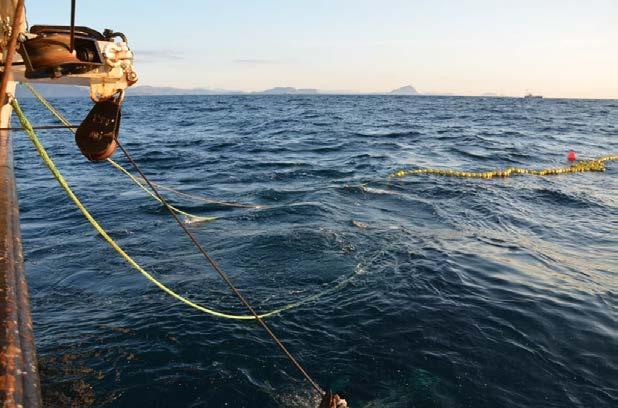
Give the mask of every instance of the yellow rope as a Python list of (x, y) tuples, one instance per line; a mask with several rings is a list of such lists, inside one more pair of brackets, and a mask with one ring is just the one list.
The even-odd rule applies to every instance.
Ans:
[[(192, 198), (201, 201), (214, 204), (231, 207), (248, 208), (262, 208), (258, 205), (246, 204), (222, 201), (212, 199), (202, 196), (182, 192), (167, 186), (153, 183), (157, 187), (172, 192), (177, 195)], [(36, 99), (43, 105), (62, 123), (66, 126), (71, 126), (71, 123), (42, 95), (29, 83), (23, 81), (21, 84), (27, 87)], [(160, 202), (160, 200), (141, 182), (139, 178), (134, 176), (124, 167), (110, 158), (107, 159), (107, 162), (127, 176), (135, 183), (152, 197)], [(215, 220), (217, 217), (204, 217), (184, 212), (170, 205), (173, 210), (190, 218), (192, 222), (202, 222)], [(75, 133), (74, 128), (68, 128), (71, 132)]]
[[(71, 126), (71, 125), (62, 114), (58, 111), (29, 83), (25, 82), (20, 82), (20, 84), (26, 86), (30, 91), (36, 98), (42, 104), (60, 121), (66, 126)], [(75, 134), (75, 130), (71, 128), (68, 129)]]
[[(161, 204), (163, 205), (160, 199), (153, 193), (148, 189), (134, 176), (123, 167), (116, 162), (110, 159), (107, 159), (108, 162), (117, 169), (122, 172), (132, 180), (144, 191)], [(199, 216), (186, 212), (173, 206), (169, 204), (168, 205), (171, 209), (177, 213), (185, 216), (188, 218), (188, 222), (192, 223), (203, 222), (207, 222), (212, 221), (217, 219), (217, 217), (213, 217)]]
[[(43, 105), (60, 121), (67, 126), (71, 125), (66, 118), (41, 95), (37, 90), (28, 83), (21, 83), (26, 86), (39, 101)], [(163, 204), (160, 199), (135, 178), (134, 176), (118, 163), (108, 158), (107, 161), (114, 167), (122, 172), (138, 185), (145, 192), (161, 204)], [(217, 219), (217, 217), (207, 216), (200, 216), (186, 212), (174, 206), (170, 205), (168, 206), (177, 213), (186, 216), (189, 223), (209, 222)], [(71, 132), (75, 133), (74, 128), (68, 128)]]
[(618, 155), (607, 155), (596, 159), (579, 161), (567, 167), (552, 168), (535, 170), (515, 167), (505, 168), (507, 169), (482, 172), (467, 172), (448, 169), (438, 169), (428, 168), (408, 170), (403, 169), (392, 173), (389, 177), (402, 177), (410, 175), (427, 174), (431, 174), (445, 176), (469, 178), (480, 178), (489, 179), (497, 177), (507, 177), (518, 174), (545, 176), (573, 173), (586, 172), (601, 172), (605, 171), (605, 162), (618, 160)]
[[(264, 208), (264, 206), (252, 204), (246, 204), (234, 202), (216, 200), (200, 195), (192, 194), (180, 191), (171, 187), (155, 183), (151, 181), (151, 185), (152, 184), (159, 189), (171, 192), (179, 196), (182, 196), (211, 204), (215, 204), (223, 206), (241, 208), (252, 208), (257, 209)], [(107, 159), (114, 167), (119, 166), (119, 170), (124, 172), (128, 172), (126, 169), (116, 162), (111, 159)], [(137, 176), (133, 176), (134, 181), (145, 183), (141, 177)]]
[[(22, 126), (42, 159), (62, 188), (88, 221), (103, 238), (122, 258), (147, 279), (168, 295), (189, 306), (195, 309), (213, 316), (229, 319), (244, 320), (252, 320), (256, 318), (251, 315), (235, 315), (221, 312), (199, 305), (177, 293), (158, 280), (144, 269), (113, 240), (99, 223), (94, 218), (74, 193), (64, 177), (62, 175), (38, 138), (30, 123), (21, 109), (16, 99), (12, 99), (11, 104)], [(342, 286), (343, 282), (334, 288), (312, 296), (298, 302), (293, 303), (269, 312), (259, 315), (260, 319), (275, 315), (321, 297), (325, 294)]]

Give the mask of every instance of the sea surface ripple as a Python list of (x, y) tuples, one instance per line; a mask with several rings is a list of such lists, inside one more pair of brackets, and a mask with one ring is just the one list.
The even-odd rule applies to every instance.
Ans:
[[(218, 216), (217, 222), (190, 225), (196, 235), (259, 310), (266, 311), (324, 291), (325, 295), (268, 321), (321, 385), (343, 394), (354, 407), (618, 407), (618, 162), (609, 162), (605, 173), (486, 180), (417, 176), (389, 180), (388, 175), (401, 168), (432, 167), (479, 171), (512, 166), (539, 168), (565, 165), (565, 153), (572, 147), (582, 159), (618, 152), (618, 101), (443, 97), (347, 96), (175, 96), (126, 98), (120, 138), (151, 179), (188, 193), (261, 206), (257, 208), (228, 207), (166, 194), (176, 206), (193, 213)], [(67, 199), (22, 132), (15, 132), (15, 155), (24, 248), (43, 389), (48, 406), (137, 407), (312, 407), (317, 397), (255, 323), (223, 320), (202, 314), (164, 295), (113, 252)], [(87, 207), (116, 240), (147, 269), (178, 292), (212, 308), (239, 313), (244, 312), (214, 272), (206, 265), (161, 206), (106, 163), (90, 164), (80, 154), (70, 133), (61, 130), (40, 132), (49, 152)], [(83, 98), (60, 98), (51, 100), (72, 122), (80, 122), (92, 105)], [(21, 103), (34, 124), (52, 124), (54, 119), (31, 98)]]

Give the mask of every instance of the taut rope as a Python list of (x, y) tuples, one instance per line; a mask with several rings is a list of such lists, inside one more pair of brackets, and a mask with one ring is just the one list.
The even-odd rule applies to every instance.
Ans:
[(250, 312), (254, 317), (258, 323), (267, 333), (280, 349), (313, 387), (317, 391), (322, 395), (326, 394), (299, 362), (279, 339), (246, 299), (235, 286), (228, 276), (199, 242), (193, 234), (181, 220), (178, 216), (149, 180), (121, 143), (116, 139), (118, 146), (122, 151), (127, 159), (158, 198), (168, 210), (171, 215), (180, 227), (189, 238), (197, 249), (225, 282), (231, 291), (237, 296), (240, 301)]
[[(94, 218), (75, 194), (49, 155), (31, 126), (21, 109), (15, 111), (15, 112), (28, 136), (42, 159), (53, 175), (65, 192), (95, 229), (104, 239), (122, 258), (151, 282), (161, 289), (163, 292), (197, 310), (216, 317), (238, 320), (252, 320), (256, 318), (252, 315), (237, 315), (220, 312), (204, 306), (197, 304), (177, 293), (158, 280), (141, 266), (117, 244)], [(333, 287), (305, 298), (259, 315), (262, 319), (274, 316), (320, 298), (325, 295), (340, 289), (352, 280), (357, 274), (353, 274), (340, 282)], [(16, 100), (14, 104), (19, 107)]]
[[(257, 205), (217, 200), (199, 195), (186, 193), (168, 186), (162, 185), (158, 183), (150, 182), (156, 187), (163, 190), (169, 191), (177, 195), (189, 198), (211, 204), (221, 205), (226, 207), (249, 208), (261, 208), (261, 206)], [(75, 134), (75, 127), (42, 95), (28, 82), (20, 83), (29, 89), (29, 90), (42, 105), (48, 109), (53, 116), (63, 124), (62, 128), (67, 128)], [(144, 188), (144, 184), (139, 178), (132, 175), (128, 170), (118, 163), (110, 158), (105, 160), (115, 168), (120, 171), (128, 177), (136, 184), (146, 191), (151, 196), (156, 199), (152, 193)], [(185, 212), (184, 215), (196, 221), (210, 221), (209, 217), (203, 217), (191, 214)], [(45, 127), (50, 129), (53, 127)]]
[(258, 314), (255, 310), (235, 287), (229, 278), (214, 259), (209, 255), (182, 221), (174, 210), (157, 191), (137, 166), (122, 144), (118, 144), (129, 160), (169, 212), (198, 249), (205, 257), (247, 309), (250, 311), (251, 315), (233, 315), (219, 312), (197, 304), (171, 290), (142, 268), (117, 244), (94, 218), (74, 193), (47, 153), (37, 136), (30, 123), (21, 109), (16, 99), (12, 99), (11, 104), (20, 122), (41, 158), (65, 192), (95, 229), (115, 251), (121, 255), (127, 262), (163, 291), (178, 300), (196, 309), (208, 314), (224, 318), (242, 320), (256, 320), (288, 358), (307, 380), (315, 390), (321, 394), (326, 395), (323, 390), (272, 331), (263, 319), (287, 309), (286, 307), (264, 314)]

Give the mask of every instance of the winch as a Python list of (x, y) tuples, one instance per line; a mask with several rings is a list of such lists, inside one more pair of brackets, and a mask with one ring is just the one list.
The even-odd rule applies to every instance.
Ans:
[[(118, 92), (137, 82), (137, 75), (133, 68), (133, 53), (129, 50), (127, 38), (124, 34), (107, 29), (102, 33), (90, 28), (79, 26), (71, 28), (70, 26), (35, 25), (26, 33), (21, 36), (18, 52), (22, 56), (25, 66), (25, 78), (29, 80), (47, 78), (55, 78), (59, 79), (65, 76), (87, 79), (90, 87), (90, 95), (94, 102), (110, 99)], [(74, 81), (60, 81), (70, 83)], [(117, 42), (116, 38), (122, 40)]]
[(63, 26), (46, 26), (36, 25), (31, 28), (30, 33), (36, 36), (32, 38), (22, 37), (21, 45), (18, 51), (21, 55), (26, 66), (26, 77), (30, 79), (36, 78), (59, 77), (63, 75), (84, 73), (103, 65), (103, 59), (96, 40), (103, 41), (107, 40), (102, 34), (86, 27), (75, 27), (73, 42), (74, 49), (71, 49), (71, 28)]
[(90, 89), (90, 96), (95, 105), (77, 130), (75, 139), (80, 151), (91, 161), (105, 160), (112, 155), (116, 148), (124, 90), (137, 81), (137, 74), (133, 67), (133, 53), (129, 48), (126, 36), (122, 33), (107, 29), (102, 32), (82, 26), (35, 25), (28, 32), (20, 35), (18, 51), (23, 59), (23, 66), (15, 66), (13, 70), (15, 76), (19, 78), (20, 71), (26, 81), (34, 83), (38, 80), (57, 81), (64, 84), (87, 85)]

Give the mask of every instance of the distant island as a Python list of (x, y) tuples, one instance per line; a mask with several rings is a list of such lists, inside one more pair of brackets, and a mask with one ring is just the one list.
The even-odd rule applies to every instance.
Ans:
[[(245, 94), (244, 92), (219, 89), (198, 88), (186, 89), (170, 87), (158, 87), (145, 85), (141, 86), (130, 87), (127, 91), (127, 95), (146, 96), (163, 96), (186, 95), (222, 95)], [(62, 97), (78, 97), (82, 96), (89, 97), (89, 91), (88, 87), (71, 85), (33, 84), (33, 85), (45, 98)], [(33, 96), (25, 87), (18, 85), (16, 91), (17, 98), (26, 98)]]
[(160, 87), (144, 85), (139, 85), (137, 86), (128, 88), (127, 93), (131, 95), (147, 96), (151, 95), (153, 96), (176, 95), (211, 95), (234, 94), (242, 94), (245, 92), (232, 90), (201, 88), (193, 88), (187, 89), (171, 87)]
[[(406, 85), (390, 91), (380, 92), (363, 92), (345, 91), (323, 90), (311, 88), (299, 88), (284, 86), (270, 88), (265, 90), (249, 92), (247, 91), (205, 88), (187, 88), (163, 87), (144, 85), (140, 85), (131, 87), (127, 90), (127, 95), (132, 96), (165, 96), (188, 95), (404, 95), (411, 96), (420, 95), (453, 96), (456, 94), (427, 92), (420, 93), (413, 85)], [(34, 84), (35, 88), (46, 98), (63, 97), (88, 97), (88, 88), (80, 86), (66, 85)], [(32, 96), (29, 91), (19, 84), (15, 95), (19, 98), (27, 98)], [(487, 93), (482, 96), (503, 96), (490, 93)]]
[(280, 95), (287, 95), (291, 94), (302, 95), (311, 95), (320, 93), (317, 89), (299, 89), (292, 87), (276, 87), (269, 89), (263, 91), (253, 92), (257, 94)]
[(390, 94), (395, 95), (417, 95), (419, 94), (415, 88), (411, 85), (407, 85), (402, 87), (401, 87), (390, 92)]

